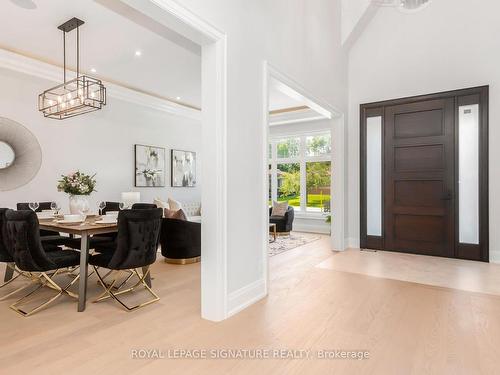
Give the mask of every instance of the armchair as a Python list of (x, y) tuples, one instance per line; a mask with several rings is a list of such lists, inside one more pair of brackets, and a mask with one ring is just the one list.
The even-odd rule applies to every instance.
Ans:
[(272, 211), (272, 207), (270, 207), (269, 212), (270, 217), (269, 222), (276, 224), (276, 231), (281, 234), (288, 234), (293, 229), (294, 211), (294, 207), (289, 206), (286, 213), (283, 217), (279, 216), (271, 216)]
[(160, 235), (161, 252), (166, 259), (166, 263), (181, 264), (186, 264), (199, 262), (201, 258), (201, 223), (187, 221), (175, 219), (163, 218)]

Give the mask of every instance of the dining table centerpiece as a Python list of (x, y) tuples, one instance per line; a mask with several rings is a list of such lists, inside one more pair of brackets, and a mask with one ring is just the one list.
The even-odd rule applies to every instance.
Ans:
[(70, 173), (66, 175), (61, 175), (61, 178), (58, 182), (57, 188), (59, 192), (63, 192), (69, 195), (69, 208), (71, 214), (80, 214), (84, 211), (88, 211), (89, 207), (89, 202), (88, 198), (93, 191), (94, 193), (96, 184), (95, 175), (88, 175), (79, 171)]

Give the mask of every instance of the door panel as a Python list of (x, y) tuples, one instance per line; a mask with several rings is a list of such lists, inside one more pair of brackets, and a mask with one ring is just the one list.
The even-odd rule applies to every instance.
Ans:
[(439, 108), (434, 110), (397, 114), (395, 123), (394, 136), (397, 138), (408, 138), (432, 136), (439, 135), (443, 135), (443, 121), (442, 123), (443, 112)]
[(394, 199), (397, 207), (435, 207), (444, 208), (445, 204), (442, 193), (445, 190), (443, 186), (443, 181), (437, 180), (430, 180), (426, 181), (420, 180), (400, 180), (394, 182)]
[(394, 146), (394, 167), (395, 171), (400, 172), (422, 171), (439, 170), (443, 170), (445, 167), (445, 156), (444, 158), (445, 151), (442, 145), (421, 145), (417, 146), (409, 145), (404, 146)]
[(451, 98), (416, 102), (385, 107), (384, 115), (385, 121), (385, 192), (384, 196), (385, 204), (384, 210), (385, 222), (385, 248), (389, 250), (450, 257), (454, 255), (454, 100)]

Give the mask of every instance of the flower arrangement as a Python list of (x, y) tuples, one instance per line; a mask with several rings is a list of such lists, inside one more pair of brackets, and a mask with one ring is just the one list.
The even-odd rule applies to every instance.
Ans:
[(71, 195), (89, 195), (95, 191), (96, 180), (94, 178), (95, 174), (91, 176), (86, 174), (79, 171), (65, 175), (61, 175), (62, 178), (58, 181), (57, 190)]

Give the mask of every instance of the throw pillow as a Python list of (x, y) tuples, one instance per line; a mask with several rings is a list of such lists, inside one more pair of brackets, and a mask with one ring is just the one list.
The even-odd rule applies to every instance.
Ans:
[(273, 216), (284, 217), (288, 209), (288, 202), (279, 202), (273, 201), (273, 206), (271, 216)]
[(182, 209), (182, 204), (174, 199), (168, 198), (168, 204), (170, 209), (176, 211)]
[(188, 219), (187, 218), (183, 210), (181, 209), (178, 210), (164, 209), (164, 217), (167, 218), (181, 220), (185, 221)]
[(159, 208), (164, 208), (162, 209), (169, 208), (170, 208), (168, 203), (164, 201), (163, 201), (159, 198), (155, 198), (153, 202)]

